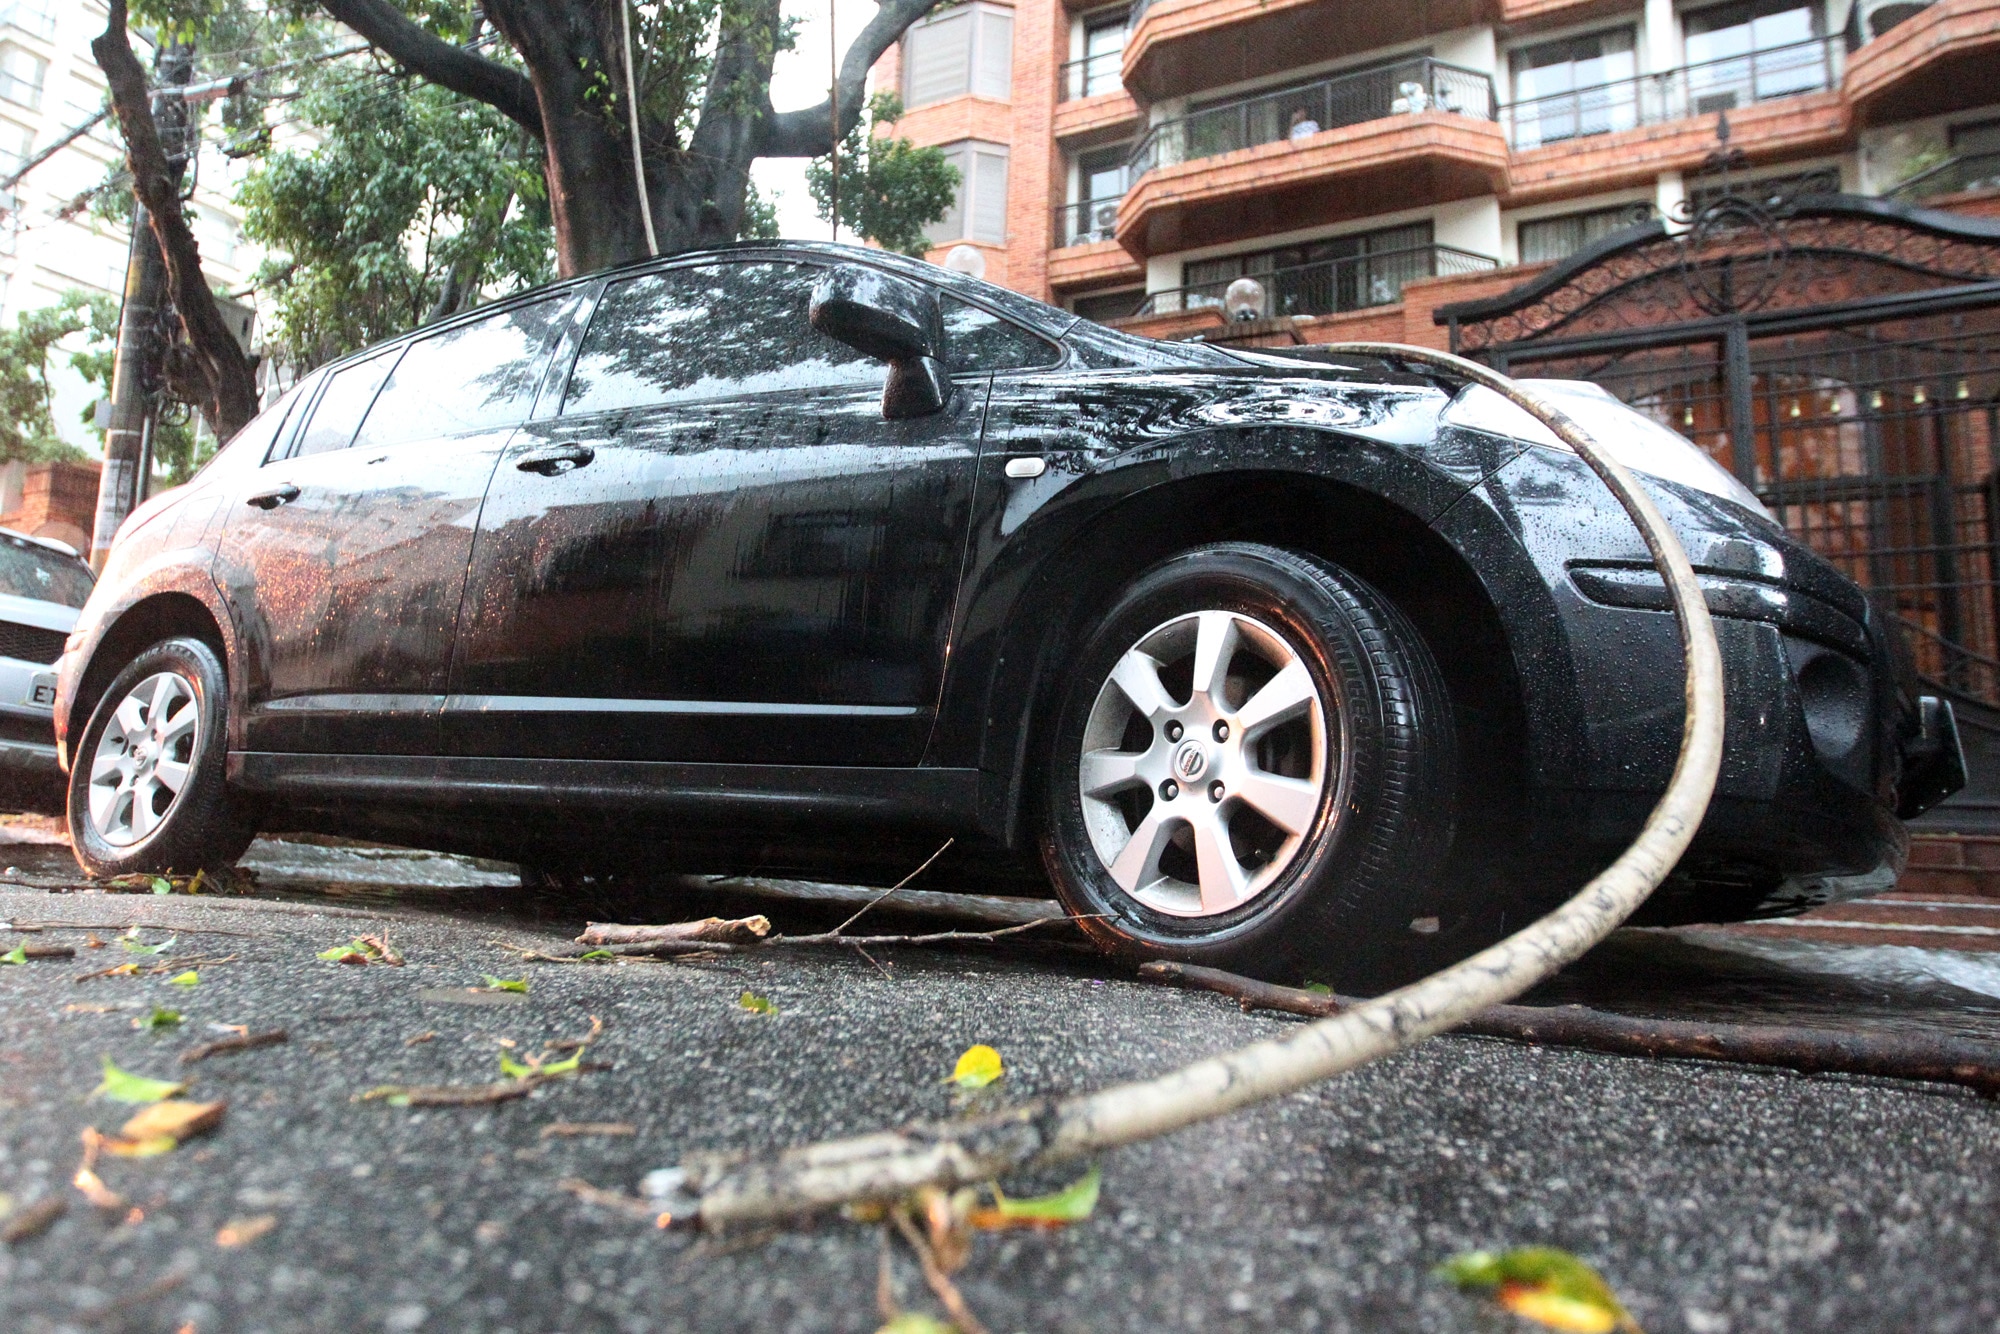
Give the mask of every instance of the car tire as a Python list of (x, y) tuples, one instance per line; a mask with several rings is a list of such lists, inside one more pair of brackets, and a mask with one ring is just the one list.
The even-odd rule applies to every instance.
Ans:
[(188, 872), (232, 866), (248, 847), (255, 831), (230, 796), (225, 780), (228, 694), (225, 671), (214, 649), (198, 639), (168, 638), (142, 652), (120, 672), (100, 698), (76, 750), (68, 788), (67, 821), (76, 857), (88, 874), (105, 878), (132, 873)]
[(1122, 956), (1177, 959), (1285, 981), (1313, 980), (1360, 991), (1392, 984), (1410, 971), (1425, 898), (1451, 848), (1455, 824), (1457, 746), (1450, 702), (1435, 661), (1414, 626), (1389, 600), (1353, 574), (1315, 557), (1259, 544), (1224, 543), (1184, 552), (1139, 575), (1101, 616), (1065, 669), (1069, 683), (1049, 739), (1041, 832), (1042, 858), (1060, 897), (1094, 941)]

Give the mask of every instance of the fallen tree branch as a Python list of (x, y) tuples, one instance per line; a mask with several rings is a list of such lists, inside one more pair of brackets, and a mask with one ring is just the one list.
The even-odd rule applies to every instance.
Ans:
[(262, 1032), (241, 1034), (200, 1044), (182, 1053), (179, 1060), (184, 1064), (198, 1063), (212, 1056), (255, 1049), (289, 1042), (288, 1030), (277, 1029)]
[[(1577, 1005), (1543, 1006), (1495, 1005), (1480, 1012), (1455, 1029), (1457, 1033), (1620, 1055), (1701, 1060), (1787, 1069), (1809, 1074), (1852, 1074), (1962, 1085), (1988, 1096), (2000, 1096), (2000, 1044), (1926, 1033), (1869, 1033), (1789, 1025), (1718, 1023), (1642, 1018), (1600, 1011)], [(1319, 1018), (1360, 1002), (1268, 983), (1219, 970), (1168, 962), (1142, 964), (1140, 977), (1223, 993), (1253, 1007)]]
[(704, 943), (710, 944), (755, 945), (770, 935), (772, 925), (766, 916), (754, 915), (746, 918), (726, 919), (711, 916), (701, 920), (659, 925), (628, 925), (605, 923), (588, 923), (584, 932), (575, 939), (577, 943), (595, 947), (639, 945)]
[(1684, 650), (1686, 714), (1681, 748), (1668, 786), (1633, 843), (1567, 902), (1512, 936), (1440, 972), (1274, 1039), (1205, 1059), (1163, 1076), (1059, 1101), (1039, 1100), (1001, 1115), (809, 1145), (759, 1160), (742, 1154), (697, 1154), (651, 1179), (665, 1198), (688, 1197), (706, 1227), (798, 1215), (856, 1200), (894, 1200), (925, 1186), (954, 1187), (997, 1177), (1018, 1168), (1078, 1157), (1158, 1135), (1292, 1092), (1461, 1025), (1484, 1009), (1517, 996), (1595, 946), (1644, 902), (1683, 855), (1703, 817), (1719, 771), (1724, 731), (1723, 668), (1713, 625), (1685, 550), (1642, 486), (1557, 407), (1478, 363), (1426, 349), (1382, 344), (1346, 344), (1329, 350), (1440, 370), (1453, 381), (1485, 385), (1541, 420), (1603, 480), (1636, 525), (1669, 591)]
[(893, 886), (865, 904), (834, 928), (830, 935), (839, 936), (858, 919), (890, 897), (907, 886), (951, 847), (955, 839), (947, 838), (944, 843), (917, 867)]

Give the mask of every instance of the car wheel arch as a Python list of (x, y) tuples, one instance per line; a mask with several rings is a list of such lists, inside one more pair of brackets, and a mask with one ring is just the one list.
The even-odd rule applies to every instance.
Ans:
[(1462, 553), (1406, 507), (1355, 485), (1311, 474), (1273, 471), (1198, 474), (1139, 490), (1096, 514), (1039, 559), (1034, 573), (1023, 578), (976, 681), (964, 681), (954, 692), (978, 722), (974, 751), (993, 788), (983, 823), (1011, 846), (1024, 846), (1022, 815), (1036, 798), (1032, 743), (1050, 721), (1064, 663), (1097, 614), (1140, 572), (1178, 552), (1220, 541), (1251, 541), (1298, 551), (1340, 564), (1374, 584), (1410, 617), (1446, 667), (1446, 685), (1460, 711), (1480, 720), (1465, 743), (1485, 752), (1468, 776), (1510, 766), (1526, 771), (1525, 705), (1499, 610)]
[(195, 594), (181, 590), (158, 590), (143, 595), (111, 618), (93, 646), (68, 715), (74, 731), (88, 721), (106, 687), (126, 664), (151, 645), (165, 639), (185, 635), (202, 641), (215, 651), (227, 674), (230, 668), (229, 639), (215, 610)]

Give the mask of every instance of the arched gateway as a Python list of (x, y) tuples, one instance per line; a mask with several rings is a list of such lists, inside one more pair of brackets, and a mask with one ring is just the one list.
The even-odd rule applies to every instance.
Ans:
[(1454, 349), (1517, 375), (1590, 379), (1695, 440), (1757, 492), (1786, 526), (1854, 578), (1904, 628), (1920, 676), (1957, 699), (1973, 780), (1965, 793), (1925, 821), (1972, 832), (2000, 831), (2000, 375), (2000, 223), (1840, 194), (1807, 195), (1775, 208), (1728, 193), (1679, 228), (1657, 219), (1619, 232), (1500, 297), (1440, 307)]

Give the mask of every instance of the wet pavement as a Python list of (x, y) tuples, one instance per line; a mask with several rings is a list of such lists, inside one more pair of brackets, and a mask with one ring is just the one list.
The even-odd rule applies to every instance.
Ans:
[[(258, 843), (252, 898), (82, 893), (66, 848), (0, 822), (0, 922), (47, 928), (0, 939), (79, 945), (77, 957), (0, 968), (0, 1189), (18, 1211), (53, 1193), (70, 1207), (46, 1233), (0, 1249), (0, 1327), (25, 1331), (558, 1330), (874, 1330), (878, 1236), (838, 1219), (718, 1245), (573, 1195), (566, 1178), (623, 1193), (691, 1149), (776, 1146), (951, 1112), (944, 1076), (966, 1044), (991, 1042), (1008, 1062), (1000, 1099), (1091, 1089), (1286, 1030), (1296, 1021), (1137, 981), (1063, 939), (858, 953), (789, 951), (691, 964), (524, 965), (494, 942), (554, 950), (589, 916), (649, 921), (760, 910), (790, 933), (830, 927), (876, 891), (767, 882), (683, 881), (579, 905), (523, 890), (508, 867), (327, 841)], [(1474, 1245), (1560, 1244), (1600, 1265), (1648, 1331), (1993, 1329), (2000, 1320), (2000, 1247), (1989, 1224), (2000, 1193), (2000, 1107), (1952, 1088), (1572, 1052), (1451, 1037), (1277, 1103), (1107, 1156), (1099, 1213), (1068, 1232), (981, 1238), (963, 1281), (992, 1330), (1510, 1330), (1516, 1325), (1428, 1277), (1435, 1261)], [(1528, 999), (1645, 1015), (2000, 1036), (2000, 953), (1909, 944), (1953, 936), (1872, 926), (1981, 925), (1977, 904), (1930, 911), (1892, 903), (1825, 910), (1871, 926), (1625, 931)], [(97, 1164), (120, 1209), (95, 1210), (70, 1186), (86, 1125), (113, 1131), (132, 1109), (89, 1098), (102, 1058), (231, 1103), (220, 1130), (163, 1157)], [(403, 1108), (353, 1099), (380, 1084), (477, 1084), (499, 1078), (498, 1057), (588, 1033), (592, 1015), (605, 1023), (588, 1071), (496, 1106)], [(933, 884), (879, 909), (878, 930), (976, 928), (1048, 914), (1034, 899), (961, 900)], [(180, 1065), (179, 1052), (222, 1035), (217, 1025), (287, 1029), (287, 1044)], [(360, 934), (386, 934), (408, 965), (348, 967), (315, 956)], [(173, 940), (159, 956), (126, 951), (116, 933), (134, 922), (145, 944)], [(897, 1279), (911, 1306), (935, 1311), (907, 1263)], [(155, 1005), (184, 1013), (179, 1027), (135, 1029)], [(472, 991), (488, 975), (528, 981), (527, 993)], [(544, 1133), (576, 1122), (629, 1127), (629, 1133)], [(745, 990), (770, 998), (775, 1015), (742, 1009)], [(138, 976), (79, 977), (130, 961)]]

